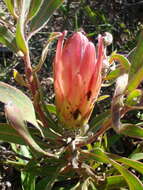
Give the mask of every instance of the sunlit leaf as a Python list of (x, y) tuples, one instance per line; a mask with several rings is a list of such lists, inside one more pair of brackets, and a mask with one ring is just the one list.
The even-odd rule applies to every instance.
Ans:
[(56, 114), (56, 106), (52, 104), (47, 104), (46, 106), (48, 111), (51, 113)]
[(15, 4), (14, 6), (15, 0), (4, 0), (5, 3), (9, 11), (14, 18), (17, 18), (17, 15), (15, 11)]
[(143, 163), (142, 163), (138, 161), (123, 157), (113, 154), (111, 154), (107, 153), (107, 156), (116, 161), (120, 163), (122, 163), (134, 169), (142, 174), (143, 174)]
[(46, 155), (48, 155), (48, 153), (42, 150), (39, 146), (34, 140), (28, 130), (27, 126), (27, 122), (31, 123), (32, 124), (40, 130), (40, 129), (36, 121), (36, 119), (34, 109), (31, 100), (24, 94), (19, 90), (5, 83), (1, 82), (0, 83), (0, 101), (4, 103), (5, 105), (5, 111), (7, 118), (9, 122), (12, 126), (24, 139), (29, 145), (37, 151)]
[(142, 95), (142, 91), (138, 89), (133, 90), (128, 96), (127, 95), (126, 102), (125, 103), (129, 106), (133, 106), (137, 104), (137, 102), (138, 104)]
[(129, 158), (133, 160), (143, 160), (143, 153), (134, 153), (130, 155)]
[(122, 54), (118, 54), (115, 52), (114, 51), (111, 55), (110, 59), (109, 60), (110, 63), (113, 63), (111, 62), (116, 61), (120, 63), (122, 69), (127, 70), (125, 71), (129, 71), (130, 67), (130, 63), (128, 59), (123, 55)]
[(63, 0), (44, 0), (42, 5), (39, 10), (35, 16), (31, 21), (30, 26), (30, 35), (29, 35), (30, 37), (29, 38), (35, 33), (39, 31), (48, 21), (49, 19), (52, 15), (55, 10), (62, 4)]
[(16, 39), (17, 45), (21, 51), (25, 54), (27, 54), (29, 50), (28, 51), (28, 46), (27, 42), (25, 38), (25, 31), (24, 33), (25, 27), (25, 23), (27, 16), (27, 14), (29, 10), (30, 4), (30, 0), (23, 0), (21, 4), (21, 5), (20, 9), (21, 7), (20, 15), (17, 22), (16, 31)]
[(112, 101), (112, 105), (111, 109), (112, 113), (112, 123), (114, 130), (118, 133), (120, 133), (121, 127), (121, 121), (120, 123), (121, 115), (121, 109), (123, 105), (123, 102), (124, 92), (127, 86), (128, 82), (128, 74), (123, 72), (123, 74), (117, 78), (116, 82), (116, 86), (114, 94)]
[(126, 181), (130, 189), (131, 190), (139, 190), (143, 189), (143, 185), (139, 179), (133, 174), (130, 172), (123, 166), (118, 163), (114, 160), (108, 157), (101, 149), (97, 148), (98, 149), (94, 149), (94, 153), (90, 153), (86, 151), (83, 151), (81, 152), (82, 156), (89, 157), (91, 158), (89, 159), (94, 159), (101, 162), (108, 163), (109, 163), (115, 167), (122, 175)]
[(143, 139), (143, 128), (136, 125), (130, 124), (124, 124), (121, 131), (121, 134), (123, 134), (127, 136), (134, 137), (134, 138)]
[(115, 79), (120, 76), (121, 72), (122, 72), (120, 68), (118, 68), (114, 70), (109, 73), (105, 78), (105, 80), (111, 80)]
[(13, 71), (14, 80), (15, 78), (16, 82), (22, 86), (26, 86), (27, 88), (27, 84), (24, 80), (23, 76), (15, 69)]
[(28, 129), (25, 120), (24, 122), (23, 116), (19, 108), (14, 104), (11, 101), (5, 104), (5, 114), (9, 124), (21, 135), (28, 145), (29, 145), (35, 150), (41, 154), (43, 154), (49, 156), (53, 156), (53, 155), (46, 152), (42, 149), (40, 147), (34, 140), (31, 135)]
[(110, 95), (102, 95), (104, 96), (99, 96), (97, 100), (97, 102), (99, 102), (106, 99), (110, 97)]
[(129, 76), (129, 83), (127, 89), (130, 92), (138, 87), (138, 86), (143, 79), (143, 63), (142, 65), (143, 59), (143, 52), (142, 54), (143, 50), (143, 32), (142, 30), (139, 36), (137, 46), (131, 54), (130, 57), (131, 66)]
[[(117, 175), (113, 176), (107, 177), (106, 181), (106, 185), (103, 186), (106, 187), (107, 190), (113, 190), (124, 187), (127, 187), (127, 184), (123, 176), (119, 175)], [(100, 188), (100, 186), (102, 187), (102, 185), (101, 185), (100, 184), (99, 189), (103, 190)]]
[(44, 0), (38, 0), (34, 1), (36, 0), (31, 0), (31, 2), (29, 12), (27, 18), (29, 20), (30, 20), (35, 16), (37, 12), (40, 8)]
[(33, 124), (34, 126), (38, 126), (37, 121), (36, 123), (36, 118), (34, 108), (32, 103), (30, 99), (18, 89), (7, 84), (2, 82), (0, 82), (0, 101), (4, 103), (7, 103), (11, 101), (19, 108), (23, 116), (23, 119), (28, 122)]

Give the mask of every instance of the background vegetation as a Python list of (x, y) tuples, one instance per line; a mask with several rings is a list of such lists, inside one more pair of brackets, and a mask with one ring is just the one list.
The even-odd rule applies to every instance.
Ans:
[[(37, 64), (46, 39), (52, 31), (61, 32), (65, 30), (69, 30), (69, 36), (74, 31), (83, 30), (92, 41), (96, 44), (97, 42), (97, 37), (98, 33), (111, 32), (114, 38), (113, 44), (108, 49), (108, 54), (115, 50), (126, 55), (135, 47), (139, 32), (142, 27), (143, 15), (143, 5), (142, 1), (124, 0), (102, 0), (67, 0), (54, 14), (46, 26), (37, 34), (33, 37), (30, 41), (32, 64), (35, 65)], [(133, 138), (118, 135), (111, 129), (106, 135), (110, 141), (104, 143), (108, 143), (108, 148), (110, 152), (127, 157), (133, 152), (137, 150), (143, 151), (143, 144), (141, 140), (137, 140)], [(13, 84), (15, 84), (13, 77), (13, 69), (16, 69), (22, 73), (24, 68), (21, 67), (20, 60), (9, 50), (0, 44), (0, 80)], [(52, 76), (52, 63), (55, 52), (55, 43), (53, 43), (51, 47), (42, 71), (40, 71), (40, 82), (44, 88), (45, 92), (45, 100), (50, 103), (54, 102)], [(0, 164), (0, 189), (5, 190), (5, 189), (12, 190), (21, 189), (20, 175), (18, 171), (8, 165)], [(142, 111), (132, 111), (125, 116), (124, 120), (125, 122), (129, 121), (133, 123), (140, 122), (143, 120), (143, 115)], [(8, 143), (0, 142), (0, 161), (9, 156), (10, 147)], [(108, 98), (101, 103), (96, 105), (96, 111), (92, 114), (102, 113), (102, 111), (110, 107), (111, 98)], [(0, 24), (3, 24), (3, 12), (8, 12), (2, 0), (0, 2)], [(113, 87), (111, 88), (102, 88), (101, 94), (109, 94), (112, 98), (113, 94)], [(111, 167), (108, 165), (104, 165), (97, 170), (100, 174), (106, 168)], [(0, 114), (1, 120), (6, 121), (3, 112), (3, 105), (1, 105), (1, 110)], [(5, 18), (12, 23), (13, 21), (8, 13)], [(141, 179), (143, 179), (142, 175), (134, 171), (133, 172)], [(18, 89), (19, 87), (17, 83)]]

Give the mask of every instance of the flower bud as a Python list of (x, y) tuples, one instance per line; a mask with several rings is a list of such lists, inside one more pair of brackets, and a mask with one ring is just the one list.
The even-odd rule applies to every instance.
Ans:
[(59, 119), (63, 126), (69, 128), (79, 128), (87, 123), (92, 112), (95, 102), (100, 90), (101, 86), (101, 76), (102, 64), (104, 56), (103, 37), (99, 34), (98, 41), (98, 50), (96, 54), (96, 52), (94, 44), (88, 40), (86, 36), (80, 32), (75, 33), (64, 43), (65, 31), (62, 36), (59, 38), (57, 46), (56, 55), (54, 61), (54, 83), (55, 95), (56, 107)]

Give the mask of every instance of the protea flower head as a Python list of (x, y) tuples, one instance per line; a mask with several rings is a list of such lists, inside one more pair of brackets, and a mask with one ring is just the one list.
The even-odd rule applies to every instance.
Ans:
[(56, 51), (56, 55), (54, 61), (54, 83), (55, 95), (56, 107), (59, 119), (65, 128), (66, 127), (75, 129), (76, 128), (80, 128), (87, 123), (93, 110), (94, 104), (99, 93), (101, 86), (101, 77), (102, 63), (104, 56), (103, 37), (100, 35), (98, 38), (97, 54), (94, 44), (88, 40), (86, 36), (80, 32), (76, 32), (64, 43), (64, 39), (66, 32), (63, 32), (61, 37), (59, 38)]

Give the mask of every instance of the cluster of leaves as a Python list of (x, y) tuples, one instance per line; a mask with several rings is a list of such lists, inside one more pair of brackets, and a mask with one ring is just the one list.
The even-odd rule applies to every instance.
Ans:
[[(142, 177), (143, 173), (143, 164), (141, 161), (143, 157), (141, 142), (137, 145), (135, 150), (127, 157), (111, 153), (109, 148), (123, 136), (127, 136), (143, 140), (143, 134), (142, 123), (133, 123), (122, 122), (122, 119), (126, 113), (132, 110), (139, 110), (143, 109), (142, 102), (143, 98), (142, 90), (137, 88), (142, 81), (143, 70), (142, 66), (143, 38), (143, 33), (141, 31), (136, 48), (129, 54), (127, 58), (114, 52), (109, 57), (110, 66), (115, 65), (114, 70), (107, 68), (104, 78), (104, 83), (109, 86), (115, 82), (115, 90), (110, 109), (92, 118), (89, 124), (89, 130), (79, 133), (72, 131), (68, 131), (62, 128), (56, 119), (56, 109), (54, 105), (46, 104), (44, 100), (41, 86), (37, 76), (45, 61), (50, 43), (61, 34), (52, 32), (42, 52), (38, 65), (33, 68), (31, 63), (30, 54), (30, 49), (28, 43), (32, 36), (44, 27), (53, 13), (63, 2), (62, 0), (36, 0), (23, 0), (19, 1), (15, 0), (4, 0), (9, 12), (13, 18), (13, 24), (9, 23), (2, 15), (2, 24), (0, 24), (0, 42), (11, 50), (23, 60), (23, 64), (25, 71), (25, 78), (16, 70), (14, 70), (14, 78), (20, 85), (28, 88), (31, 93), (32, 102), (29, 97), (16, 88), (0, 81), (0, 101), (4, 104), (5, 114), (9, 123), (0, 123), (0, 140), (10, 142), (12, 151), (8, 154), (12, 155), (6, 159), (2, 160), (2, 163), (13, 166), (21, 172), (21, 178), (23, 189), (35, 190), (43, 189), (47, 190), (54, 189), (67, 189), (71, 190), (82, 189), (92, 189), (105, 190), (127, 188), (131, 190), (139, 190), (143, 189)], [(112, 128), (119, 134), (114, 134), (111, 138), (107, 135), (106, 131)], [(93, 19), (93, 15), (89, 7), (85, 7), (87, 12)], [(100, 105), (100, 101), (109, 96), (103, 96), (98, 99)], [(102, 13), (100, 19), (104, 19)]]

